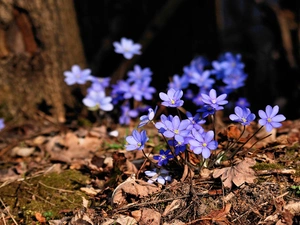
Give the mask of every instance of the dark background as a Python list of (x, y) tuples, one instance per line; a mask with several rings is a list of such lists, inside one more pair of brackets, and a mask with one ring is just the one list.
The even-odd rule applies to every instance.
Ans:
[[(170, 77), (176, 74), (181, 75), (183, 66), (188, 65), (194, 56), (201, 55), (206, 57), (211, 61), (217, 59), (220, 54), (226, 51), (242, 54), (242, 60), (246, 65), (245, 70), (248, 75), (247, 84), (241, 91), (243, 95), (247, 97), (251, 104), (251, 110), (256, 113), (258, 109), (264, 109), (266, 105), (280, 105), (280, 113), (285, 114), (288, 119), (295, 119), (300, 118), (300, 104), (299, 39), (298, 35), (300, 6), (300, 1), (292, 0), (279, 1), (247, 0), (116, 0), (92, 0), (86, 1), (74, 0), (88, 67), (92, 69), (94, 75), (101, 77), (111, 76), (122, 63), (123, 56), (115, 53), (112, 45), (113, 41), (119, 41), (121, 37), (126, 37), (138, 42), (142, 40), (148, 44), (143, 47), (142, 54), (135, 62), (143, 67), (150, 67), (153, 72), (153, 85), (160, 91), (165, 91)], [(288, 31), (292, 47), (293, 65), (288, 59), (287, 52), (284, 46), (283, 34), (278, 19), (278, 12), (284, 13), (285, 18), (291, 18), (287, 24), (291, 27)], [(145, 31), (152, 35), (145, 40)]]

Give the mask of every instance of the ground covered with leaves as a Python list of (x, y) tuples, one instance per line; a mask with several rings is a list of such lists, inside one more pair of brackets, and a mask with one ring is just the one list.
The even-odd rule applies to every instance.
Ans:
[[(172, 175), (172, 181), (164, 185), (155, 182), (151, 185), (143, 172), (153, 166), (141, 151), (125, 151), (125, 137), (131, 133), (135, 125), (127, 127), (110, 127), (96, 124), (88, 126), (72, 125), (55, 125), (49, 121), (39, 125), (29, 122), (21, 127), (8, 126), (1, 132), (0, 149), (0, 225), (13, 224), (118, 224), (244, 224), (291, 224), (300, 224), (300, 167), (299, 120), (291, 121), (283, 121), (283, 126), (273, 132), (271, 136), (259, 142), (253, 147), (256, 137), (239, 151), (233, 159), (220, 162), (211, 169), (202, 168), (201, 171), (196, 170), (190, 171), (171, 162), (168, 168)], [(145, 148), (145, 152), (151, 160), (164, 145), (163, 139), (157, 134), (157, 130), (146, 129), (150, 138)], [(240, 130), (238, 126), (224, 123), (217, 130), (219, 139), (233, 138), (239, 135)], [(193, 159), (191, 155), (186, 155), (196, 166), (197, 158)], [(256, 124), (252, 124), (248, 129), (255, 128)], [(220, 145), (218, 149), (225, 146)]]

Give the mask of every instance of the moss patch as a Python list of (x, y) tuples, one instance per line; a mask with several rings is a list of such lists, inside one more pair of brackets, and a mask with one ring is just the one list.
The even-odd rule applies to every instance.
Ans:
[(15, 215), (19, 215), (19, 219), (24, 221), (24, 224), (31, 224), (35, 213), (38, 212), (46, 216), (47, 214), (47, 219), (61, 218), (63, 215), (59, 214), (61, 210), (73, 210), (82, 206), (82, 197), (88, 197), (80, 191), (80, 187), (85, 186), (89, 178), (89, 177), (82, 174), (78, 171), (74, 170), (67, 170), (60, 173), (51, 173), (32, 178), (25, 179), (24, 181), (17, 181), (0, 188), (1, 197), (6, 206), (10, 206), (11, 212)]
[(261, 162), (263, 163), (256, 163), (255, 166), (251, 167), (255, 170), (266, 170), (279, 169), (283, 169), (284, 167), (283, 165), (276, 163), (267, 163)]

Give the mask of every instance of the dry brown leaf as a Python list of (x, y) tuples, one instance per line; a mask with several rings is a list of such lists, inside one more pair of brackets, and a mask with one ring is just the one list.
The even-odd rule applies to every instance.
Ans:
[(256, 161), (254, 159), (250, 158), (245, 158), (244, 160), (240, 161), (234, 165), (233, 166), (220, 169), (215, 169), (213, 173), (213, 178), (217, 178), (221, 176), (221, 179), (224, 185), (224, 187), (231, 188), (233, 183), (238, 187), (245, 183), (253, 183), (256, 177), (254, 171), (251, 167), (255, 165)]
[(115, 189), (112, 195), (112, 202), (119, 205), (127, 203), (126, 202), (126, 194), (130, 194), (139, 197), (144, 197), (149, 195), (150, 194), (155, 193), (159, 191), (159, 188), (153, 184), (151, 184), (142, 180), (139, 180), (135, 179), (135, 175), (132, 175), (132, 176), (128, 178)]
[(184, 206), (186, 202), (184, 200), (180, 199), (175, 199), (177, 200), (173, 200), (171, 204), (167, 205), (162, 215), (163, 217), (166, 216), (172, 211), (180, 207), (183, 207)]
[(131, 212), (131, 214), (137, 221), (139, 225), (144, 225), (148, 224), (159, 225), (160, 223), (161, 218), (161, 214), (158, 212), (152, 209), (146, 208), (142, 208), (142, 209)]
[(116, 219), (108, 219), (104, 222), (100, 224), (102, 225), (106, 225), (119, 224), (124, 225), (122, 224), (127, 225), (125, 224), (132, 225), (136, 225), (137, 223), (137, 221), (132, 217), (123, 215), (119, 214), (121, 215), (115, 215)]
[(44, 216), (43, 217), (41, 213), (37, 212), (35, 213), (35, 217), (40, 223), (44, 224), (42, 223), (46, 223), (46, 218)]

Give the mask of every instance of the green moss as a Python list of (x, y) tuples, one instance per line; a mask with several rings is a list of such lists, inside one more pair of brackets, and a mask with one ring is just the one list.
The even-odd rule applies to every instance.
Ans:
[(64, 216), (59, 213), (62, 210), (73, 210), (82, 206), (82, 197), (88, 198), (80, 191), (80, 187), (85, 186), (86, 182), (89, 178), (78, 171), (74, 170), (67, 170), (60, 173), (51, 173), (36, 177), (14, 182), (0, 188), (2, 201), (13, 210), (12, 213), (18, 216), (24, 220), (26, 224), (30, 224), (33, 220), (35, 213), (38, 212), (44, 215), (48, 220), (51, 219), (60, 218)]
[(263, 163), (256, 163), (252, 168), (256, 170), (266, 170), (279, 169), (283, 169), (284, 167), (283, 165), (274, 163), (267, 163), (261, 162)]

